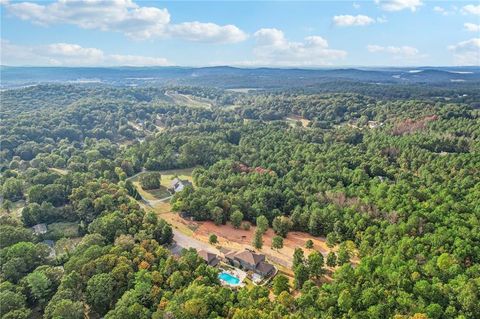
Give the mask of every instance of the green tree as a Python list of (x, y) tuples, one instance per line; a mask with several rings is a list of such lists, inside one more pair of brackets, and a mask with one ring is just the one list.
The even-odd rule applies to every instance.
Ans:
[(275, 249), (279, 249), (283, 248), (283, 237), (279, 236), (274, 236), (272, 240), (272, 248)]
[(222, 208), (217, 206), (212, 210), (211, 215), (212, 213), (212, 220), (214, 221), (215, 225), (220, 225), (224, 223), (224, 212)]
[(330, 251), (327, 256), (326, 265), (330, 267), (335, 267), (337, 263), (337, 257), (335, 253), (331, 251)]
[(0, 249), (10, 246), (19, 242), (28, 242), (33, 240), (32, 232), (28, 229), (21, 227), (17, 227), (9, 225), (0, 225)]
[(268, 230), (269, 224), (268, 219), (263, 215), (261, 215), (256, 218), (256, 223), (257, 229), (258, 229), (263, 233), (264, 233)]
[(143, 174), (142, 174), (140, 178), (140, 184), (143, 189), (147, 190), (156, 189), (160, 188), (161, 184), (161, 176), (159, 172), (147, 172)]
[(8, 199), (4, 199), (2, 204), (2, 208), (5, 212), (10, 213), (13, 206), (13, 203)]
[(327, 234), (326, 241), (328, 247), (330, 248), (334, 247), (337, 241), (337, 236), (332, 232), (331, 232)]
[(342, 311), (346, 311), (350, 310), (353, 304), (353, 298), (351, 293), (348, 289), (344, 289), (344, 290), (340, 292), (337, 302), (340, 309), (344, 310)]
[(26, 278), (29, 288), (34, 299), (43, 308), (47, 303), (51, 293), (52, 284), (48, 277), (44, 273), (39, 271), (36, 271), (29, 274)]
[(295, 269), (298, 265), (303, 264), (304, 264), (305, 261), (304, 254), (303, 250), (300, 248), (295, 248), (293, 256), (293, 269)]
[(314, 244), (312, 240), (310, 239), (308, 240), (307, 240), (305, 244), (305, 248), (310, 249), (312, 249), (314, 246)]
[(3, 290), (5, 291), (0, 291), (0, 317), (3, 318), (9, 312), (24, 308), (26, 305), (26, 297), (21, 294), (13, 291), (7, 290)]
[(217, 235), (213, 234), (210, 234), (209, 238), (209, 242), (210, 244), (214, 244), (218, 243), (218, 239)]
[(87, 302), (98, 314), (103, 315), (107, 312), (111, 305), (113, 301), (114, 292), (115, 286), (115, 280), (111, 274), (104, 273), (95, 275), (88, 280), (86, 290), (86, 298)]
[(310, 277), (313, 277), (317, 279), (321, 277), (324, 273), (325, 272), (324, 267), (324, 258), (322, 254), (316, 251), (314, 251), (308, 256), (307, 261), (309, 273), (310, 273)]
[(448, 253), (444, 253), (440, 255), (437, 260), (437, 266), (441, 271), (445, 273), (449, 272), (456, 263), (455, 259), (449, 254)]
[(230, 220), (234, 228), (239, 228), (244, 217), (243, 213), (237, 210), (238, 211), (233, 212), (230, 217)]
[(263, 233), (257, 230), (256, 230), (254, 234), (254, 236), (252, 244), (256, 249), (261, 249), (263, 245)]
[(276, 296), (278, 296), (284, 291), (289, 292), (289, 283), (288, 278), (281, 274), (277, 274), (274, 278), (272, 282), (272, 286), (273, 292)]
[(300, 289), (302, 288), (304, 283), (308, 280), (309, 276), (309, 272), (307, 268), (304, 264), (298, 264), (294, 269), (294, 285), (296, 289)]
[(346, 246), (342, 244), (339, 248), (337, 258), (337, 265), (342, 265), (350, 262), (350, 255)]
[(292, 223), (288, 217), (282, 216), (278, 216), (276, 217), (275, 217), (272, 223), (272, 226), (275, 233), (285, 238), (287, 235), (292, 226)]
[(83, 306), (82, 302), (78, 301), (73, 301), (68, 299), (64, 299), (56, 302), (52, 311), (52, 318), (73, 319), (84, 319), (84, 313)]
[(14, 202), (19, 200), (23, 198), (23, 184), (21, 180), (13, 177), (6, 179), (2, 187), (2, 194), (4, 198)]

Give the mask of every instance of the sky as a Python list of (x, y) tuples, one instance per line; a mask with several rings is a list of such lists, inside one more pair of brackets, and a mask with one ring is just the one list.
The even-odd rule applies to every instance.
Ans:
[(462, 1), (389, 0), (337, 1), (157, 1), (121, 0), (88, 0), (22, 1), (0, 0), (1, 28), (1, 64), (14, 66), (204, 66), (227, 65), (246, 67), (331, 67), (354, 66), (427, 66), (480, 65), (480, 4), (478, 0)]

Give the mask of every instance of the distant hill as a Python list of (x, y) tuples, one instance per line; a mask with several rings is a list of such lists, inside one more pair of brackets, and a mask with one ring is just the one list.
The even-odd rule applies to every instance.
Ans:
[(480, 67), (430, 67), (408, 68), (355, 68), (323, 69), (273, 68), (240, 68), (225, 66), (196, 68), (184, 67), (114, 67), (110, 68), (88, 67), (71, 68), (67, 67), (17, 67), (1, 66), (1, 88), (15, 87), (45, 83), (100, 83), (117, 86), (152, 86), (179, 85), (212, 86), (223, 88), (264, 88), (309, 87), (333, 81), (351, 81), (369, 83), (402, 84), (424, 83), (429, 84), (464, 83), (473, 83), (480, 82)]

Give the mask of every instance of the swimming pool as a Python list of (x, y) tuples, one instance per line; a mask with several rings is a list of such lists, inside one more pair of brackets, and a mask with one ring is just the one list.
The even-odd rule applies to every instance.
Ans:
[(220, 280), (224, 281), (225, 282), (230, 285), (237, 285), (240, 283), (240, 279), (226, 272), (221, 272), (218, 276)]

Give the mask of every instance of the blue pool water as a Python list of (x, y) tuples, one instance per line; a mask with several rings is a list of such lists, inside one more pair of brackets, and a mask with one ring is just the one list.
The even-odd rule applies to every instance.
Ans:
[(222, 272), (218, 275), (219, 279), (220, 279), (231, 285), (237, 285), (240, 283), (240, 279), (236, 277), (231, 275), (231, 274), (224, 272)]

